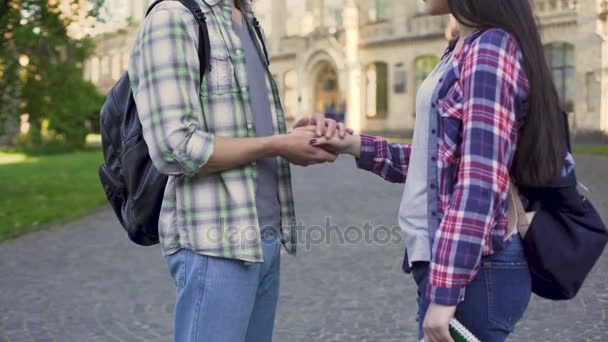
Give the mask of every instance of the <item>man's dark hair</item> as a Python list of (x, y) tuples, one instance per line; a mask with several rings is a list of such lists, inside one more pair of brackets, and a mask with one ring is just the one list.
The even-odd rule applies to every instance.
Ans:
[(566, 124), (556, 87), (546, 60), (536, 20), (529, 0), (449, 0), (451, 12), (460, 23), (478, 28), (500, 28), (514, 35), (518, 42), (523, 54), (524, 65), (529, 81), (530, 88), (525, 123), (520, 135), (512, 171), (512, 175), (518, 183), (525, 185), (543, 185), (557, 178), (560, 174), (567, 151), (567, 138), (564, 133)]

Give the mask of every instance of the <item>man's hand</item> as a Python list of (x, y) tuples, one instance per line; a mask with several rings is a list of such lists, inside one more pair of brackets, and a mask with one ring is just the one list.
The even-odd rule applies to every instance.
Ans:
[(334, 120), (326, 118), (321, 115), (316, 115), (309, 117), (305, 117), (301, 119), (295, 124), (294, 128), (297, 128), (311, 126), (316, 126), (315, 132), (318, 138), (324, 136), (328, 139), (332, 138), (336, 133), (340, 139), (344, 139), (347, 134), (353, 134), (354, 130), (345, 127), (344, 123), (338, 123)]
[(316, 138), (314, 127), (300, 127), (285, 135), (279, 136), (277, 137), (281, 140), (277, 143), (278, 154), (286, 159), (293, 164), (301, 166), (306, 166), (328, 162), (334, 162), (338, 155), (324, 150), (321, 148), (313, 146)]
[(424, 342), (454, 342), (449, 331), (449, 322), (454, 318), (457, 306), (444, 306), (433, 303), (431, 303), (428, 309), (423, 323), (424, 337)]

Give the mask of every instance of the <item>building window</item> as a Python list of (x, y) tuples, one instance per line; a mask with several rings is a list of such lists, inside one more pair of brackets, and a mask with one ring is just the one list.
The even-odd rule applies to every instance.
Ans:
[(121, 60), (121, 56), (118, 52), (112, 56), (112, 65), (111, 72), (113, 81), (117, 81), (120, 77), (120, 76), (123, 72), (123, 70)]
[[(415, 99), (417, 92), (421, 85), (424, 81), (437, 65), (440, 61), (439, 57), (431, 55), (426, 56), (422, 56), (415, 59), (415, 63), (416, 90), (414, 93), (414, 102), (415, 104)], [(413, 116), (416, 117), (415, 109), (414, 111)]]
[(97, 83), (99, 81), (100, 75), (100, 61), (98, 57), (92, 57), (90, 61), (90, 73), (91, 71), (90, 79), (93, 83)]
[(597, 76), (595, 72), (587, 72), (586, 75), (586, 92), (587, 112), (595, 112), (597, 108), (596, 107), (597, 101), (601, 100), (600, 89), (600, 81)]
[(108, 74), (110, 70), (110, 60), (109, 56), (103, 56), (101, 59), (101, 75), (102, 77), (108, 75)]
[(553, 43), (545, 46), (546, 56), (548, 64), (552, 72), (553, 77), (560, 99), (561, 104), (564, 110), (568, 112), (574, 112), (575, 107), (574, 103), (575, 95), (575, 74), (574, 51), (574, 45), (567, 43)]
[(298, 81), (297, 72), (294, 70), (290, 70), (285, 73), (283, 80), (283, 94), (285, 113), (285, 117), (289, 119), (296, 117), (298, 106)]
[(394, 73), (394, 78), (393, 89), (395, 93), (400, 94), (405, 93), (407, 88), (407, 75), (406, 71), (402, 68), (402, 63), (398, 63), (400, 64), (396, 65), (396, 69)]
[(130, 53), (128, 52), (124, 52), (122, 58), (122, 65), (124, 70), (128, 70), (129, 65), (130, 61)]
[(342, 13), (343, 9), (342, 0), (325, 0), (324, 3), (325, 8), (324, 17), (326, 27), (336, 27), (342, 25)]
[(419, 15), (426, 14), (427, 12), (426, 2), (423, 0), (417, 0), (417, 12)]
[(366, 112), (368, 117), (373, 118), (383, 118), (387, 116), (388, 110), (388, 67), (387, 63), (377, 62), (368, 66), (366, 70)]
[(439, 57), (435, 56), (422, 56), (415, 59), (416, 81), (416, 91), (422, 83), (434, 69), (440, 61)]
[(369, 13), (370, 21), (374, 22), (381, 21), (385, 21), (391, 19), (391, 0), (372, 0), (370, 6)]

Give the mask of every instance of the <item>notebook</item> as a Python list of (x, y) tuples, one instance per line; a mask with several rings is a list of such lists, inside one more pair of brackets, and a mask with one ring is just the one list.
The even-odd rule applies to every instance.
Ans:
[(463, 325), (455, 319), (450, 320), (450, 333), (455, 342), (482, 342), (472, 333)]

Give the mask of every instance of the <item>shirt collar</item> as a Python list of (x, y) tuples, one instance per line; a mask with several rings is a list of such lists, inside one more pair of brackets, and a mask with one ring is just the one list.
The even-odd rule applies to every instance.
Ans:
[[(217, 7), (218, 8), (222, 8), (223, 12), (230, 11), (231, 13), (232, 8), (232, 4), (234, 0), (196, 0), (196, 1), (202, 9), (203, 13), (207, 13), (211, 12), (213, 8)], [(249, 17), (253, 16), (251, 0), (245, 0), (244, 2), (245, 8), (241, 10), (243, 11), (245, 16)]]

